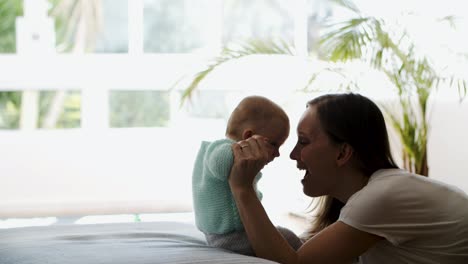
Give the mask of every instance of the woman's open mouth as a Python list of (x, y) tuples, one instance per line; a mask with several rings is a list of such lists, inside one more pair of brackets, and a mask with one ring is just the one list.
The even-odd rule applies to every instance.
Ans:
[(308, 170), (303, 169), (301, 170), (305, 170), (305, 173), (302, 180), (301, 179), (301, 183), (304, 183), (309, 178), (309, 174)]

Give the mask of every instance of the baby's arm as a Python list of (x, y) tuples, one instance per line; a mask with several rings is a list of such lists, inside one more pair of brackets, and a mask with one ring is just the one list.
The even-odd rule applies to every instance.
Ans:
[(232, 151), (231, 147), (231, 143), (223, 143), (213, 147), (211, 151), (207, 153), (207, 156), (205, 160), (205, 167), (209, 170), (211, 175), (220, 180), (227, 182), (231, 169), (234, 160)]

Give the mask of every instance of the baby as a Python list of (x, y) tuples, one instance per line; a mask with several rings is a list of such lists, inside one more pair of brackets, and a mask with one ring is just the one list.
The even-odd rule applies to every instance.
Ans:
[[(254, 256), (254, 252), (250, 245), (229, 186), (228, 179), (233, 162), (233, 156), (231, 145), (235, 142), (246, 139), (256, 134), (267, 137), (274, 150), (268, 160), (270, 161), (279, 156), (279, 149), (289, 135), (289, 119), (282, 108), (267, 98), (256, 96), (251, 96), (243, 99), (230, 115), (226, 131), (226, 138), (211, 142), (202, 142), (201, 147), (197, 155), (193, 172), (192, 184), (195, 218), (197, 228), (205, 234), (208, 245), (226, 249), (242, 254)], [(298, 249), (302, 244), (299, 238), (292, 232), (286, 228), (278, 227), (279, 231), (294, 249)], [(258, 199), (262, 200), (262, 194), (257, 188), (257, 183), (261, 176), (261, 172), (255, 177), (254, 186)]]

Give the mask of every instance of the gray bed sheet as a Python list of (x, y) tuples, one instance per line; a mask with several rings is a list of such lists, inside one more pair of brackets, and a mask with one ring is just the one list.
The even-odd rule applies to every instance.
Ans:
[(85, 225), (62, 225), (38, 227), (26, 227), (0, 230), (0, 264), (112, 264), (192, 263), (248, 263), (259, 264), (276, 263), (262, 259), (241, 255), (224, 250), (207, 246), (203, 234), (198, 231), (193, 224), (174, 222), (143, 222), (138, 223), (103, 224)]

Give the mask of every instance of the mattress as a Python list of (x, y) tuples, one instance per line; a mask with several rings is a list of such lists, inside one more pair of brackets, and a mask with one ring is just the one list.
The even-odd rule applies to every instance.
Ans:
[(79, 225), (56, 225), (37, 227), (25, 227), (0, 230), (0, 264), (39, 264), (43, 263), (52, 264), (139, 264), (170, 263), (276, 263), (266, 260), (242, 255), (220, 249), (207, 246), (203, 234), (197, 230), (193, 224), (176, 222), (137, 222), (133, 223)]

